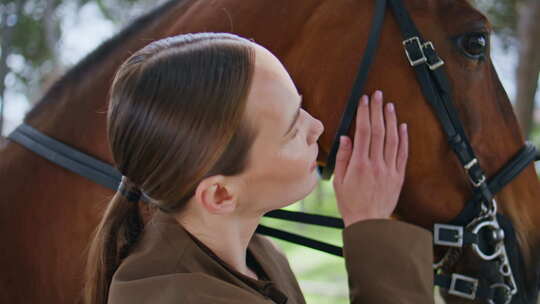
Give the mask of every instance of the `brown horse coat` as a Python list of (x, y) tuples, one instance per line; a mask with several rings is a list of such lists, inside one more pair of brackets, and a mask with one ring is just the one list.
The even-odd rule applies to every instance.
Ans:
[[(132, 252), (122, 263), (114, 274), (109, 293), (108, 304), (147, 303), (159, 304), (172, 303), (216, 304), (249, 303), (286, 303), (290, 304), (305, 303), (301, 290), (284, 254), (264, 236), (255, 234), (249, 243), (247, 256), (248, 264), (257, 273), (259, 280), (252, 279), (234, 270), (178, 224), (172, 216), (159, 211), (147, 225), (141, 239)], [(395, 303), (398, 298), (400, 303), (433, 303), (432, 244), (431, 234), (427, 230), (404, 222), (388, 220), (369, 220), (355, 223), (343, 230), (344, 252), (349, 281), (351, 303)]]
[[(106, 115), (108, 90), (115, 71), (128, 56), (153, 40), (177, 34), (202, 31), (231, 32), (253, 39), (273, 52), (284, 64), (304, 98), (303, 108), (324, 123), (325, 131), (320, 140), (319, 161), (324, 162), (355, 77), (371, 25), (375, 1), (359, 0), (171, 0), (137, 20), (91, 53), (54, 84), (25, 118), (25, 122), (52, 137), (112, 165), (112, 159), (106, 139)], [(14, 142), (7, 140), (0, 148), (0, 233), (3, 249), (0, 253), (0, 303), (75, 303), (80, 297), (87, 243), (112, 195), (111, 191), (48, 161)], [(402, 220), (429, 228), (435, 223), (449, 222), (456, 217), (471, 194), (471, 186), (445, 137), (432, 109), (423, 96), (413, 72), (403, 52), (402, 38), (394, 18), (389, 12), (385, 19), (379, 48), (365, 87), (367, 94), (381, 88), (386, 100), (395, 102), (399, 122), (407, 122), (410, 136), (408, 168), (396, 213)], [(489, 179), (525, 144), (510, 102), (496, 74), (488, 52), (483, 60), (472, 60), (463, 54), (463, 49), (455, 38), (471, 33), (492, 31), (489, 21), (466, 0), (403, 0), (423, 36), (434, 43), (439, 54), (445, 60), (454, 100), (466, 132)], [(536, 295), (540, 265), (540, 184), (533, 165), (531, 165), (497, 195), (500, 212), (508, 216), (515, 227), (520, 249), (525, 258), (524, 272), (517, 280), (526, 284), (527, 293)], [(450, 271), (476, 277), (481, 264), (471, 250), (465, 249), (463, 257)], [(473, 303), (464, 299), (448, 297), (450, 303)], [(444, 251), (436, 250), (439, 259)]]

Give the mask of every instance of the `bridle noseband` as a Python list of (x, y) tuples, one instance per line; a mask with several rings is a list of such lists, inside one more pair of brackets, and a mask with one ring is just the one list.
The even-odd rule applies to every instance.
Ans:
[[(329, 179), (333, 173), (340, 136), (348, 133), (372, 63), (376, 52), (388, 2), (399, 25), (403, 38), (404, 55), (413, 68), (422, 91), (440, 121), (449, 143), (459, 160), (473, 187), (472, 196), (456, 219), (450, 223), (434, 225), (434, 245), (450, 247), (442, 260), (434, 264), (435, 284), (445, 288), (449, 294), (468, 299), (482, 299), (488, 303), (517, 303), (518, 295), (521, 303), (527, 303), (522, 282), (516, 282), (514, 273), (523, 271), (523, 265), (512, 224), (505, 216), (497, 212), (497, 203), (494, 196), (498, 192), (532, 162), (539, 159), (536, 148), (529, 142), (501, 169), (491, 179), (486, 177), (465, 133), (457, 112), (452, 103), (451, 91), (444, 70), (444, 62), (438, 55), (432, 42), (423, 39), (401, 0), (377, 0), (373, 22), (365, 52), (353, 88), (330, 151), (325, 167), (318, 167), (323, 179)], [(117, 190), (122, 175), (112, 166), (46, 135), (23, 122), (7, 137), (56, 164), (112, 190)], [(461, 250), (469, 244), (474, 253), (483, 261), (496, 267), (497, 281), (493, 281), (492, 275), (476, 278), (456, 273), (446, 273), (450, 267), (461, 254)], [(257, 232), (336, 255), (342, 256), (342, 248), (285, 231), (260, 225)], [(334, 228), (345, 228), (340, 218), (275, 209), (264, 216)]]

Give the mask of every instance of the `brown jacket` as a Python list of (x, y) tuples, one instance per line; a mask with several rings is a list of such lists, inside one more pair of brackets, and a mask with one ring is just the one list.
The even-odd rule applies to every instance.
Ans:
[[(306, 303), (297, 281), (284, 254), (266, 237), (255, 234), (249, 243), (246, 262), (259, 275), (259, 280), (255, 280), (234, 270), (184, 229), (169, 215), (158, 211), (146, 227), (140, 240), (132, 252), (121, 264), (113, 276), (108, 299), (108, 304), (133, 304), (137, 303), (168, 304), (245, 304), (280, 303), (295, 304)], [(344, 252), (349, 281), (351, 303), (433, 303), (433, 284), (431, 235), (428, 231), (413, 225), (393, 220), (369, 220), (352, 224), (343, 231)]]

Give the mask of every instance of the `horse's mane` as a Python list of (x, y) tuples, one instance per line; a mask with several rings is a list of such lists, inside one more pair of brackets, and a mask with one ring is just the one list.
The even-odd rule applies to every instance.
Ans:
[(112, 52), (119, 47), (124, 44), (125, 41), (130, 39), (149, 26), (156, 18), (163, 17), (162, 14), (166, 12), (174, 6), (184, 2), (184, 0), (169, 0), (160, 6), (143, 15), (138, 17), (122, 30), (118, 33), (104, 42), (97, 48), (86, 56), (74, 66), (70, 69), (50, 87), (36, 104), (26, 115), (25, 120), (30, 119), (39, 112), (41, 108), (57, 99), (56, 97), (60, 96), (66, 87), (81, 80), (84, 74), (86, 76), (91, 68), (95, 68), (96, 64), (103, 60)]

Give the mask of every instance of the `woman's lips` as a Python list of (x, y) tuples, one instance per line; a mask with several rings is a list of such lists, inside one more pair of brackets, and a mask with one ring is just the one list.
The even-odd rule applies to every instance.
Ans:
[(317, 166), (317, 162), (315, 161), (317, 160), (313, 161), (313, 163), (310, 169), (310, 171), (313, 171)]
[(316, 151), (315, 155), (314, 160), (311, 167), (310, 168), (310, 172), (314, 170), (317, 166), (317, 162), (319, 149), (317, 145), (316, 147)]

